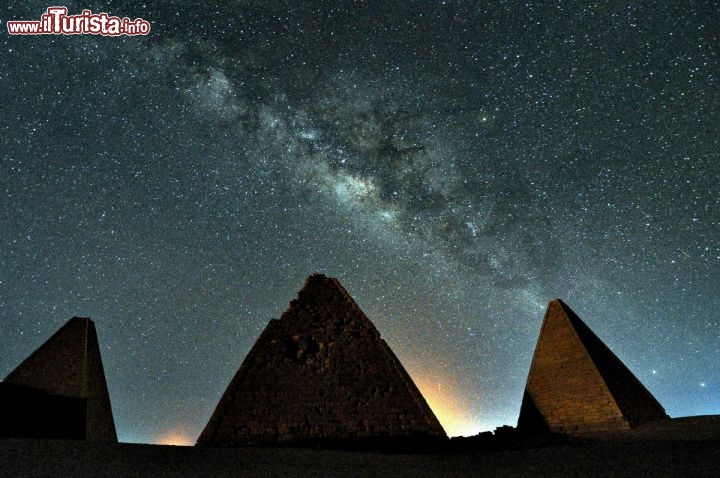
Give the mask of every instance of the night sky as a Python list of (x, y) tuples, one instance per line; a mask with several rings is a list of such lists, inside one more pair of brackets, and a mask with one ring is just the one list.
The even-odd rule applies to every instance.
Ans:
[(63, 2), (72, 15), (85, 10), (148, 20), (153, 28), (147, 37), (55, 36), (9, 36), (6, 20), (38, 20), (52, 2), (14, 1), (0, 12), (0, 378), (6, 375), (73, 315), (91, 317), (96, 324), (120, 441), (194, 443), (242, 360), (270, 318), (278, 317), (313, 271), (337, 277), (377, 327), (430, 402), (450, 435), (469, 434), (516, 422), (526, 379), (547, 301), (562, 297), (632, 370), (672, 416), (720, 413), (720, 3), (711, 1), (645, 2), (306, 1), (242, 0), (189, 8), (185, 2)]

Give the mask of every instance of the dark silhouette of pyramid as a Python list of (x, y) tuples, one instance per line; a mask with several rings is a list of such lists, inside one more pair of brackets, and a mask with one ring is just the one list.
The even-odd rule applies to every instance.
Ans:
[(644, 423), (667, 418), (664, 409), (634, 375), (570, 308), (560, 300), (550, 301), (542, 326), (529, 374), (518, 422), (518, 429), (534, 432), (556, 432), (572, 434), (625, 430)]
[[(16, 435), (41, 437), (46, 436), (57, 438), (79, 438), (96, 441), (117, 441), (116, 432), (94, 322), (87, 318), (74, 317), (8, 375), (2, 383), (3, 399), (17, 411), (12, 418)], [(59, 423), (66, 429), (58, 429)]]
[(209, 422), (198, 439), (198, 445), (235, 446), (308, 442), (323, 443), (340, 442), (344, 439), (367, 440), (397, 437), (446, 437), (445, 432), (404, 368), (371, 322), (336, 279), (317, 274), (309, 276), (302, 289), (279, 319), (271, 320), (250, 351), (222, 397)]

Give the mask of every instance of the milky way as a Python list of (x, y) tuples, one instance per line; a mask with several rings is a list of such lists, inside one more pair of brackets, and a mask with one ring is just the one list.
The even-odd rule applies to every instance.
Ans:
[[(514, 423), (546, 303), (560, 296), (595, 330), (674, 416), (720, 413), (720, 216), (718, 123), (720, 119), (720, 7), (716, 2), (592, 5), (570, 2), (501, 2), (485, 7), (476, 2), (307, 2), (289, 7), (283, 2), (238, 1), (192, 8), (169, 2), (125, 2), (65, 4), (71, 14), (89, 10), (148, 20), (153, 28), (147, 37), (3, 36), (0, 52), (0, 198), (0, 375), (5, 375), (72, 315), (89, 316), (96, 321), (119, 436), (122, 441), (158, 442), (173, 437), (195, 440), (239, 364), (269, 319), (280, 315), (310, 273), (319, 271), (339, 278), (390, 344), (454, 436)], [(49, 5), (13, 1), (0, 20), (36, 20)]]

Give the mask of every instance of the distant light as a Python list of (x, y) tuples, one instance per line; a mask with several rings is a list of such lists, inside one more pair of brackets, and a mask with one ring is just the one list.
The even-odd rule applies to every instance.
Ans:
[(446, 432), (450, 437), (457, 436), (470, 436), (477, 435), (483, 428), (468, 415), (467, 405), (449, 383), (443, 383), (445, 379), (438, 377), (431, 377), (419, 376), (414, 378), (415, 383)]
[(174, 430), (171, 430), (158, 437), (155, 443), (159, 445), (184, 446), (194, 446), (195, 440), (191, 438), (183, 432)]

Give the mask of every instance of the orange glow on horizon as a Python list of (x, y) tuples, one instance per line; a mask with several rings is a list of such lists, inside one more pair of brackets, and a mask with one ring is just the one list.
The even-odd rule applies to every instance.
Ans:
[(156, 439), (156, 444), (160, 445), (183, 446), (192, 446), (195, 444), (195, 440), (191, 438), (187, 435), (181, 431), (175, 430), (169, 430)]
[(480, 432), (481, 428), (468, 412), (469, 408), (464, 397), (459, 396), (454, 386), (441, 377), (425, 376), (417, 376), (414, 381), (421, 393), (447, 433), (449, 437), (460, 436), (473, 436)]

